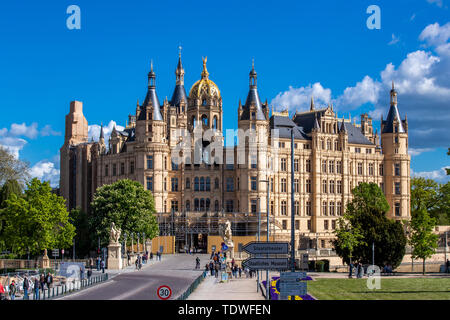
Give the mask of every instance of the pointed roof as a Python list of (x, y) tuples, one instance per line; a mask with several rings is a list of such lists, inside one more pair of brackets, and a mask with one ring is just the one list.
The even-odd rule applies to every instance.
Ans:
[(184, 70), (182, 66), (181, 55), (181, 47), (180, 45), (179, 57), (177, 67), (175, 72), (176, 76), (176, 84), (172, 97), (170, 101), (170, 104), (174, 106), (179, 106), (182, 100), (184, 100), (187, 104), (187, 97), (184, 85)]
[(396, 104), (392, 105), (391, 104), (386, 120), (383, 121), (384, 126), (382, 132), (383, 133), (394, 133), (394, 120), (396, 120), (398, 124), (398, 133), (402, 133), (406, 132), (403, 127), (403, 123), (402, 123), (398, 109)]
[(104, 139), (104, 134), (103, 125), (101, 122), (101, 129), (99, 139), (100, 140)]
[[(252, 68), (249, 74), (250, 82), (249, 86), (249, 90), (245, 104), (243, 108), (243, 112), (240, 120), (251, 120), (250, 109), (251, 105), (254, 105), (256, 108), (256, 120), (266, 120), (262, 107), (262, 105), (257, 88), (256, 81), (257, 74), (254, 68), (254, 61), (252, 64)], [(254, 82), (251, 80), (254, 79)]]
[(314, 105), (314, 100), (313, 96), (311, 96), (310, 111), (313, 111), (315, 106)]
[(155, 81), (156, 75), (153, 70), (153, 62), (151, 62), (151, 70), (148, 75), (149, 81), (148, 85), (148, 89), (143, 105), (144, 109), (145, 108), (151, 103), (153, 107), (153, 115), (152, 120), (161, 121), (163, 121), (163, 117), (162, 117), (160, 104), (157, 96), (156, 91)]
[(344, 122), (344, 118), (343, 117), (342, 121), (339, 131), (340, 132), (346, 132), (346, 130)]
[(318, 122), (317, 117), (315, 117), (315, 121), (314, 124), (313, 129), (319, 130), (320, 128), (320, 126)]

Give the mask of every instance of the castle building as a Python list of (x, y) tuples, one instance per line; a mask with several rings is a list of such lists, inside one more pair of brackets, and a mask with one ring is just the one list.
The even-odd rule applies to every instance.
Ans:
[[(103, 127), (98, 141), (88, 141), (88, 124), (83, 114), (82, 103), (78, 101), (71, 102), (70, 111), (66, 118), (65, 141), (60, 151), (61, 157), (60, 191), (69, 208), (80, 208), (89, 215), (89, 205), (97, 188), (121, 179), (131, 179), (139, 182), (153, 194), (161, 233), (175, 235), (177, 249), (189, 245), (205, 250), (207, 237), (218, 233), (219, 224), (230, 219), (234, 235), (256, 235), (258, 222), (258, 213), (261, 213), (261, 232), (266, 233), (266, 207), (269, 206), (269, 229), (276, 240), (289, 241), (291, 228), (295, 228), (297, 249), (329, 248), (334, 237), (333, 233), (339, 218), (352, 197), (351, 190), (363, 181), (377, 183), (385, 194), (390, 207), (388, 217), (395, 219), (410, 219), (410, 157), (408, 153), (408, 121), (401, 119), (397, 105), (397, 92), (392, 84), (390, 106), (386, 119), (382, 118), (380, 135), (372, 126), (372, 119), (366, 114), (361, 115), (361, 124), (352, 123), (351, 119), (338, 118), (331, 105), (325, 108), (316, 108), (312, 97), (309, 111), (297, 113), (291, 118), (287, 112), (270, 112), (267, 102), (262, 103), (257, 86), (257, 74), (253, 65), (249, 75), (249, 89), (245, 104), (238, 104), (238, 128), (249, 134), (243, 138), (240, 144), (224, 148), (223, 153), (209, 152), (213, 146), (224, 147), (222, 95), (217, 85), (210, 79), (205, 57), (200, 78), (191, 88), (187, 96), (184, 84), (184, 70), (180, 54), (175, 72), (176, 80), (171, 100), (160, 103), (156, 90), (156, 77), (152, 63), (148, 78), (148, 89), (143, 104), (137, 103), (135, 114), (130, 115), (124, 131), (113, 129), (109, 141), (105, 141)], [(190, 147), (183, 155), (184, 162), (178, 163), (173, 161), (180, 130), (189, 133)], [(291, 184), (294, 190), (295, 226), (290, 226), (291, 208)], [(294, 127), (294, 163), (291, 163), (291, 129), (286, 127)], [(196, 130), (209, 132), (209, 138), (195, 139)], [(200, 161), (194, 161), (196, 148), (201, 151)], [(294, 184), (291, 183), (291, 166), (294, 166)]]

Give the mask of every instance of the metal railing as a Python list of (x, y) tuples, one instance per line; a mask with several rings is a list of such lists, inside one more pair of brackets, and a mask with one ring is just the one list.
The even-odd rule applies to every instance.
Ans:
[(205, 270), (199, 277), (197, 277), (195, 281), (190, 285), (186, 291), (177, 298), (175, 299), (178, 300), (186, 300), (189, 296), (198, 286), (203, 280), (206, 277), (207, 273)]
[[(72, 292), (77, 291), (108, 280), (108, 273), (100, 275), (91, 277), (87, 279), (78, 280), (71, 282), (58, 286), (51, 287), (43, 290), (41, 289), (37, 291), (31, 288), (28, 294), (28, 299), (37, 300), (46, 300), (53, 299), (59, 296), (63, 296)], [(22, 299), (26, 300), (25, 294)]]

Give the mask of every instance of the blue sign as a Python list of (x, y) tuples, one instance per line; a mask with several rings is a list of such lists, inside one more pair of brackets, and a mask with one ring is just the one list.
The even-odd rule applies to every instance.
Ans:
[(228, 250), (228, 246), (226, 244), (222, 244), (222, 251), (227, 251)]

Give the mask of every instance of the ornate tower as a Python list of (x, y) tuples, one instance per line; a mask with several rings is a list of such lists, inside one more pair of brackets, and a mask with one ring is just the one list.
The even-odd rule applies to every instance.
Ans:
[(397, 92), (394, 87), (394, 83), (392, 81), (392, 88), (390, 92), (390, 108), (386, 120), (381, 119), (381, 147), (384, 155), (383, 172), (385, 194), (390, 206), (389, 217), (400, 219), (406, 219), (410, 217), (410, 157), (408, 153), (408, 143), (407, 120), (401, 120), (397, 105)]

